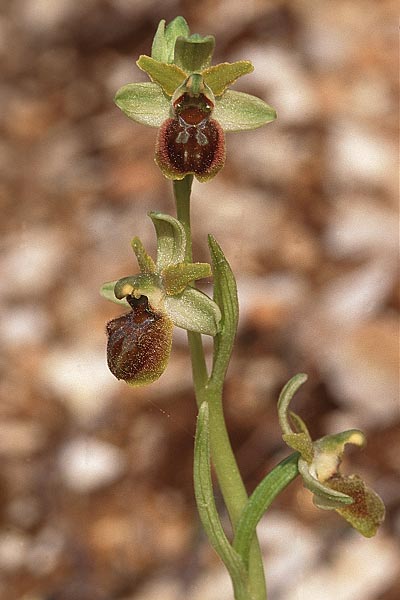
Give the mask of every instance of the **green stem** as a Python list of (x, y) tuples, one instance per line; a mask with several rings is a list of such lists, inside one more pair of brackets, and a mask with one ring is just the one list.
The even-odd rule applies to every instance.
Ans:
[[(241, 514), (248, 501), (248, 496), (235, 459), (227, 431), (223, 412), (222, 391), (226, 368), (213, 372), (212, 379), (208, 378), (201, 335), (193, 332), (188, 332), (189, 345), (191, 354), (193, 378), (197, 404), (199, 408), (204, 401), (208, 402), (210, 413), (210, 434), (211, 456), (222, 495), (235, 533)], [(190, 217), (190, 194), (193, 177), (188, 175), (182, 180), (173, 182), (178, 220), (184, 225), (187, 237), (186, 260), (192, 262), (192, 251)], [(249, 592), (247, 600), (266, 600), (266, 591), (262, 557), (255, 534), (250, 550), (249, 569)]]

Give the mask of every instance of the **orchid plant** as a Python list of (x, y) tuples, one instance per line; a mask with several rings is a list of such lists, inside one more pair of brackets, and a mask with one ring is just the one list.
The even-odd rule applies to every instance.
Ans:
[[(118, 107), (131, 119), (139, 123), (158, 128), (154, 159), (166, 178), (172, 180), (177, 217), (155, 212), (149, 213), (157, 236), (157, 256), (154, 262), (137, 237), (131, 243), (140, 272), (103, 285), (101, 293), (106, 298), (130, 310), (107, 324), (107, 360), (112, 374), (132, 386), (149, 384), (161, 376), (167, 365), (172, 343), (173, 325), (187, 330), (196, 400), (199, 409), (194, 450), (194, 490), (200, 518), (208, 538), (230, 574), (235, 600), (267, 600), (262, 556), (256, 534), (257, 524), (277, 495), (299, 474), (306, 488), (312, 491), (315, 505), (325, 510), (335, 510), (365, 537), (373, 537), (384, 518), (384, 506), (380, 498), (357, 475), (341, 476), (339, 467), (346, 444), (365, 445), (365, 436), (360, 430), (351, 430), (327, 436), (313, 442), (303, 420), (289, 409), (290, 400), (307, 378), (304, 374), (294, 376), (283, 389), (278, 402), (278, 413), (284, 441), (294, 452), (267, 474), (249, 498), (232, 450), (224, 419), (222, 399), (223, 385), (232, 350), (238, 322), (238, 304), (235, 278), (223, 251), (211, 235), (208, 240), (212, 264), (193, 262), (190, 217), (190, 196), (193, 176), (203, 183), (215, 176), (225, 163), (225, 132), (240, 131), (260, 127), (276, 119), (276, 110), (257, 97), (228, 89), (238, 78), (253, 71), (252, 63), (245, 60), (211, 66), (211, 61), (215, 43), (214, 37), (191, 34), (184, 18), (178, 17), (167, 25), (162, 19), (155, 34), (150, 56), (140, 56), (136, 64), (151, 78), (148, 83), (129, 83), (117, 92), (115, 100)], [(232, 534), (229, 538), (223, 527), (215, 502), (211, 471), (213, 466), (232, 526)], [(214, 350), (211, 369), (207, 369), (201, 335), (213, 336)], [(197, 289), (195, 281), (212, 276), (214, 280), (214, 291), (212, 299)]]

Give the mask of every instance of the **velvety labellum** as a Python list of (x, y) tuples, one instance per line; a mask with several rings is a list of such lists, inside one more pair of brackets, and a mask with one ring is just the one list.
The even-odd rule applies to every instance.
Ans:
[(224, 133), (218, 122), (210, 117), (211, 111), (213, 107), (210, 101), (201, 93), (198, 98), (184, 94), (174, 105), (175, 116), (165, 121), (159, 131), (156, 154), (156, 159), (163, 172), (174, 179), (174, 175), (183, 176), (193, 172), (200, 180), (212, 177), (224, 165), (225, 151)]
[(154, 312), (150, 309), (147, 298), (143, 295), (138, 299), (128, 295), (127, 300), (132, 308), (130, 312), (110, 321), (107, 325), (108, 342), (107, 347), (107, 360), (110, 370), (117, 379), (122, 379), (133, 385), (140, 385), (154, 381), (161, 375), (166, 366), (171, 349), (172, 335), (172, 323), (168, 317)]

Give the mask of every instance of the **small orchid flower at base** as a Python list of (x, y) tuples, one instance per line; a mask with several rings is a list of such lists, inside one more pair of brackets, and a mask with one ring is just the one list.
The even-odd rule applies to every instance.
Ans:
[(225, 132), (248, 130), (260, 127), (276, 118), (276, 111), (261, 99), (251, 95), (226, 89), (240, 77), (253, 71), (253, 65), (247, 60), (210, 66), (215, 44), (214, 36), (191, 35), (185, 19), (178, 17), (167, 26), (161, 20), (153, 42), (151, 56), (141, 55), (137, 62), (138, 67), (146, 73), (152, 81), (147, 83), (134, 83), (123, 86), (116, 94), (115, 103), (130, 118), (139, 123), (159, 128), (156, 145), (155, 161), (167, 178), (179, 180), (192, 173), (198, 180), (204, 182), (214, 177), (225, 163)]
[(357, 475), (344, 476), (340, 473), (339, 469), (346, 444), (352, 444), (363, 448), (366, 442), (365, 435), (360, 430), (354, 429), (323, 437), (313, 443), (305, 424), (299, 416), (289, 410), (289, 404), (297, 390), (306, 380), (308, 376), (300, 374), (291, 379), (282, 390), (278, 403), (278, 409), (280, 425), (283, 432), (283, 439), (289, 447), (299, 452), (298, 468), (303, 480), (304, 486), (312, 492), (314, 504), (321, 509), (330, 510), (335, 510), (358, 531), (367, 538), (375, 535), (385, 516), (385, 507), (380, 497)]
[(202, 292), (192, 287), (193, 281), (211, 276), (211, 266), (206, 263), (190, 263), (184, 262), (187, 239), (184, 228), (179, 221), (168, 215), (152, 212), (150, 216), (156, 229), (157, 241), (157, 258), (156, 262), (147, 254), (139, 238), (133, 238), (132, 245), (141, 273), (107, 283), (102, 286), (101, 293), (105, 298), (123, 306), (130, 307), (131, 311), (109, 322), (107, 326), (108, 341), (107, 348), (108, 366), (117, 379), (121, 379), (133, 386), (148, 384), (158, 379), (166, 367), (171, 350), (173, 325), (199, 333), (214, 336), (218, 333), (222, 314), (217, 304)]

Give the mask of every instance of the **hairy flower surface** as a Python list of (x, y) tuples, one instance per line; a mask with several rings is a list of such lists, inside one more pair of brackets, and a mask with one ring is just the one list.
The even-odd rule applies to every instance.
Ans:
[(258, 97), (226, 89), (240, 77), (253, 71), (253, 65), (247, 60), (210, 66), (215, 43), (213, 36), (190, 35), (186, 21), (182, 17), (178, 17), (167, 26), (161, 20), (154, 39), (151, 56), (141, 55), (136, 63), (152, 80), (148, 83), (134, 83), (123, 86), (117, 93), (115, 99), (117, 106), (130, 118), (140, 123), (159, 128), (156, 145), (155, 160), (165, 176), (179, 181), (189, 174), (194, 174), (199, 181), (206, 181), (215, 176), (225, 163), (225, 132), (246, 130), (257, 128), (275, 119), (276, 111)]

